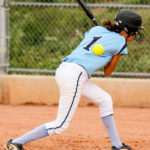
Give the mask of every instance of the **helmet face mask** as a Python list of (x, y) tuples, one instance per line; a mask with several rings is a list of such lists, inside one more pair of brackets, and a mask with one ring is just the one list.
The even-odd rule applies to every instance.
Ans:
[[(136, 40), (138, 41), (142, 41), (144, 36), (143, 35), (143, 34), (138, 31), (141, 29), (145, 29), (143, 28), (145, 27), (141, 26), (142, 22), (142, 18), (141, 17), (136, 11), (128, 9), (123, 9), (119, 11), (116, 16), (114, 20), (117, 27), (120, 31), (122, 30), (126, 30), (124, 31), (130, 35), (128, 36), (133, 35), (134, 35)], [(135, 36), (138, 35), (140, 36)]]
[(134, 36), (134, 40), (136, 40), (138, 42), (142, 42), (144, 38), (144, 34), (142, 34), (142, 33), (138, 31), (139, 32), (136, 32)]

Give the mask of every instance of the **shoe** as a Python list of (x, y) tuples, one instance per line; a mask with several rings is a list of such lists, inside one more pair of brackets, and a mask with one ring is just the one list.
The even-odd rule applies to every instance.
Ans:
[(8, 141), (7, 144), (4, 145), (3, 150), (24, 150), (21, 144), (13, 143), (11, 143), (12, 139)]
[(123, 143), (122, 142), (123, 146), (121, 148), (117, 148), (114, 146), (112, 146), (112, 150), (132, 150), (132, 148), (130, 146), (126, 145)]

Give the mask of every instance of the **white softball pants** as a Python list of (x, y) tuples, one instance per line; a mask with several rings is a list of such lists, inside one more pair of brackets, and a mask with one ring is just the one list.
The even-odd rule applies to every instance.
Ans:
[(112, 114), (113, 114), (112, 100), (110, 95), (107, 93), (102, 89), (93, 83), (89, 81), (87, 72), (80, 66), (74, 63), (69, 63), (63, 62), (56, 71), (56, 73), (55, 77), (60, 91), (60, 95), (58, 111), (57, 116), (55, 121), (49, 122), (45, 124), (48, 131), (49, 135), (57, 134), (61, 133), (67, 129), (72, 119), (79, 102), (81, 95), (85, 97), (91, 101), (99, 105), (100, 115), (102, 117)]

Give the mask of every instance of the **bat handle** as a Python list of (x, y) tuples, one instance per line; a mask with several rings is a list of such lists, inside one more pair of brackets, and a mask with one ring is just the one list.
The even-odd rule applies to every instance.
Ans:
[(95, 18), (93, 18), (92, 21), (96, 26), (99, 26), (99, 24)]

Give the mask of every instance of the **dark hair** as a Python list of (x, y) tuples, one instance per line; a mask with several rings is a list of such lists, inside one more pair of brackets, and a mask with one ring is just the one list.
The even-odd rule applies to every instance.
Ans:
[(117, 25), (113, 22), (112, 22), (108, 19), (104, 19), (102, 23), (103, 27), (104, 27), (111, 31), (116, 31), (114, 32), (120, 33), (121, 31), (121, 29), (117, 28)]

